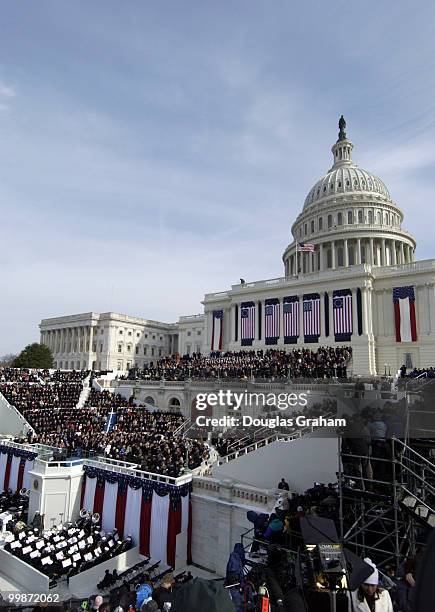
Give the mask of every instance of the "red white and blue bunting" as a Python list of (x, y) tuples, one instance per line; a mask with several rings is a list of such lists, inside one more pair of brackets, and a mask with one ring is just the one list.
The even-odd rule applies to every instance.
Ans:
[[(177, 486), (104, 470), (84, 465), (84, 476), (81, 494), (81, 508), (100, 514), (103, 530), (110, 531), (116, 527), (121, 537), (132, 536), (134, 546), (139, 546), (140, 553), (175, 568), (177, 534), (186, 534), (187, 544), (184, 562), (191, 562), (191, 483)], [(184, 551), (178, 551), (180, 556), (184, 555)]]
[(8, 445), (0, 445), (0, 493), (9, 489), (14, 493), (21, 490), (24, 487), (29, 489), (30, 483), (30, 479), (29, 472), (33, 467), (37, 453), (33, 453), (25, 450), (7, 446)]

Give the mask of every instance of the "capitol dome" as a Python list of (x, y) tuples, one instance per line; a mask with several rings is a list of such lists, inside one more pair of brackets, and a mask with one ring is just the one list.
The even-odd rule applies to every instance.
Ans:
[(336, 164), (329, 170), (327, 174), (318, 181), (309, 192), (305, 200), (304, 209), (313, 204), (327, 199), (332, 195), (355, 193), (363, 192), (368, 193), (379, 194), (389, 199), (391, 198), (387, 188), (381, 179), (365, 170), (358, 168), (356, 164), (352, 162), (347, 165), (340, 165)]
[(364, 264), (382, 266), (408, 263), (413, 261), (416, 241), (406, 230), (402, 229), (403, 213), (393, 201), (387, 188), (382, 180), (373, 174), (358, 167), (352, 158), (353, 143), (348, 139), (345, 131), (346, 123), (342, 115), (339, 122), (339, 133), (337, 142), (332, 146), (333, 166), (310, 190), (305, 200), (302, 211), (292, 226), (293, 241), (286, 249), (283, 255), (286, 276), (295, 276), (301, 273), (309, 273)]

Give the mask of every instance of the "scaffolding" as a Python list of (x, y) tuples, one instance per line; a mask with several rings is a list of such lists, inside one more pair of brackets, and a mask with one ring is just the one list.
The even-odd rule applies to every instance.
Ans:
[(340, 534), (342, 541), (360, 557), (368, 556), (376, 560), (380, 566), (393, 565), (397, 568), (407, 556), (414, 555), (417, 546), (423, 544), (424, 533), (435, 524), (435, 465), (415, 450), (409, 443), (394, 438), (385, 442), (386, 457), (357, 455), (342, 452), (341, 442), (339, 438), (339, 493), (340, 499), (339, 512)]

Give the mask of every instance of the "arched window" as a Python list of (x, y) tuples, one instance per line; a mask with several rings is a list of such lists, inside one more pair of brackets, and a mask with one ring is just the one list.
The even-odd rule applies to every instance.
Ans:
[(305, 223), (304, 226), (304, 235), (307, 235), (307, 223)]
[(343, 267), (344, 263), (344, 256), (343, 247), (338, 247), (337, 252), (337, 266), (339, 267)]
[(363, 212), (364, 211), (360, 210), (358, 212), (358, 223), (361, 224), (363, 223)]
[(151, 396), (147, 396), (145, 399), (145, 403), (150, 405), (155, 406), (154, 398)]
[(331, 228), (332, 226), (332, 222), (333, 220), (332, 215), (328, 215), (327, 221), (328, 225), (328, 228)]
[(342, 225), (343, 223), (343, 217), (341, 212), (340, 211), (337, 215), (337, 225)]
[(363, 245), (361, 245), (361, 263), (366, 263), (366, 247)]
[(348, 211), (347, 218), (347, 220), (348, 224), (352, 224), (353, 222), (353, 213), (352, 211)]
[(355, 265), (355, 256), (354, 247), (352, 246), (348, 246), (348, 255), (349, 265)]
[(328, 249), (326, 254), (327, 256), (327, 268), (332, 268), (332, 250), (330, 249)]
[(315, 229), (315, 223), (313, 219), (311, 222), (311, 233), (314, 233)]
[(368, 222), (369, 224), (373, 224), (373, 212), (374, 211), (370, 210), (368, 212)]
[(377, 217), (377, 221), (380, 226), (382, 223), (382, 213), (379, 211), (378, 210)]
[(171, 412), (179, 412), (180, 408), (180, 401), (178, 398), (174, 397), (170, 399), (168, 407)]
[(318, 220), (318, 229), (321, 230), (323, 229), (323, 219), (321, 216)]

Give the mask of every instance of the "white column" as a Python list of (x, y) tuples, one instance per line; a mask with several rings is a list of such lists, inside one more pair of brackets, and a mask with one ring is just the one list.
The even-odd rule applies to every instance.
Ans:
[(382, 265), (385, 266), (387, 265), (386, 258), (386, 245), (385, 238), (382, 238), (381, 244), (382, 256)]
[(370, 238), (370, 246), (369, 244), (370, 252), (370, 262), (368, 262), (372, 265), (374, 265), (374, 245), (373, 238)]
[(319, 270), (322, 271), (323, 271), (324, 267), (323, 256), (324, 258), (323, 247), (323, 243), (321, 243), (320, 246), (320, 265)]
[(390, 244), (392, 245), (390, 247), (391, 249), (392, 265), (397, 265), (396, 243), (396, 241), (394, 240), (392, 240)]
[(358, 265), (362, 264), (361, 263), (361, 239), (359, 238), (357, 238), (357, 244), (355, 256), (355, 263)]
[(353, 333), (354, 336), (358, 336), (358, 323), (357, 302), (357, 289), (352, 289), (352, 309)]
[(332, 269), (335, 269), (336, 267), (336, 260), (335, 245), (335, 241), (332, 241), (331, 244), (331, 257)]
[(235, 340), (235, 323), (236, 319), (235, 314), (235, 308), (236, 310), (235, 304), (231, 304), (230, 314), (230, 326), (231, 324), (230, 333), (230, 342), (236, 341)]
[(346, 268), (349, 267), (349, 262), (348, 243), (348, 239), (344, 239), (344, 265)]
[(404, 246), (403, 242), (400, 242), (400, 264), (403, 264), (404, 262)]

